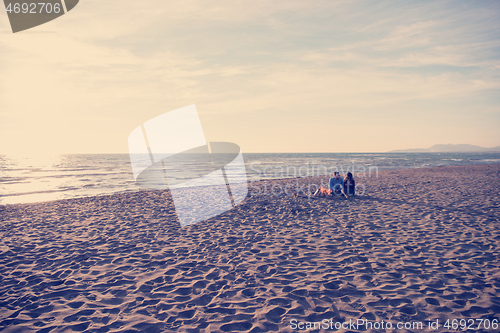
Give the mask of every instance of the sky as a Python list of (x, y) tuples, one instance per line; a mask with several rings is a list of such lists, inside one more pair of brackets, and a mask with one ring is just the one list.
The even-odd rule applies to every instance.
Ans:
[(383, 152), (397, 149), (426, 148), (436, 144), (473, 144), (487, 147), (500, 146), (500, 1), (281, 1), (201, 1), (195, 0), (169, 1), (81, 0), (77, 7), (62, 17), (35, 28), (13, 34), (5, 11), (0, 11), (0, 154), (109, 153), (128, 153), (128, 134), (144, 122), (166, 112), (192, 104), (196, 105), (207, 141), (236, 142), (244, 152)]

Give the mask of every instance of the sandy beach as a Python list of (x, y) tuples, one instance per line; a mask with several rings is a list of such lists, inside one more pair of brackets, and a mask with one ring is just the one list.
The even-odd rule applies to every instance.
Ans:
[[(328, 177), (321, 177), (267, 181), (251, 184), (248, 198), (235, 208), (209, 220), (181, 228), (168, 191), (148, 191), (29, 204), (0, 206), (0, 332), (266, 332), (270, 331), (295, 332), (311, 323), (328, 323), (329, 327), (316, 327), (315, 332), (450, 332), (443, 326), (447, 321), (465, 319), (470, 330), (498, 332), (493, 326), (494, 320), (500, 320), (500, 233), (499, 212), (500, 164), (382, 171), (376, 176), (355, 179), (365, 194), (352, 199), (294, 197), (278, 190), (283, 188), (327, 182)], [(341, 325), (359, 319), (376, 326), (369, 328)], [(415, 326), (397, 329), (398, 322)], [(429, 328), (429, 323), (439, 325), (438, 329)], [(274, 186), (275, 193), (264, 190)]]

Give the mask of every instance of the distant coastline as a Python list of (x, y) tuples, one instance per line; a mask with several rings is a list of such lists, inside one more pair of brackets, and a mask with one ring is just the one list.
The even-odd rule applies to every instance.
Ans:
[(420, 149), (416, 149), (394, 150), (388, 152), (391, 153), (419, 153), (426, 152), (433, 153), (431, 152), (442, 153), (459, 153), (464, 152), (462, 153), (481, 152), (500, 152), (500, 146), (493, 147), (491, 148), (487, 148), (479, 146), (467, 144), (436, 144), (429, 148)]

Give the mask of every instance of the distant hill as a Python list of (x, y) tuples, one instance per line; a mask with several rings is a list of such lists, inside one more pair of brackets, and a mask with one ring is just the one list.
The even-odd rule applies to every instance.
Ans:
[(500, 146), (495, 147), (491, 148), (487, 148), (474, 145), (464, 144), (437, 144), (429, 148), (423, 149), (394, 150), (389, 152), (399, 153), (398, 152), (404, 153), (431, 152), (440, 152), (438, 153), (445, 152), (500, 152)]

